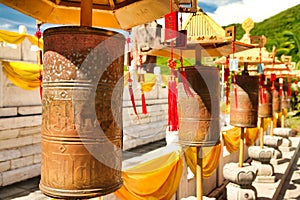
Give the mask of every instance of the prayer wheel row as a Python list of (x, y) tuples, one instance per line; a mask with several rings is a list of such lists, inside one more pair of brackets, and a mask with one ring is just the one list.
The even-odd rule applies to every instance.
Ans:
[(42, 159), (40, 189), (44, 194), (56, 198), (87, 198), (106, 195), (116, 190), (122, 186), (121, 170), (122, 154), (122, 120), (123, 68), (125, 38), (115, 32), (88, 27), (67, 27), (50, 28), (44, 31), (44, 54), (42, 112)]
[(249, 128), (257, 126), (257, 118), (272, 117), (274, 113), (280, 112), (285, 108), (289, 108), (289, 101), (286, 95), (287, 85), (281, 89), (284, 91), (282, 96), (279, 95), (280, 91), (279, 84), (275, 82), (275, 86), (274, 90), (271, 90), (272, 83), (270, 81), (264, 88), (259, 88), (259, 76), (249, 76), (248, 74), (236, 75), (236, 83), (232, 83), (231, 87), (231, 91), (230, 112), (231, 112), (230, 119), (230, 124), (234, 126)]

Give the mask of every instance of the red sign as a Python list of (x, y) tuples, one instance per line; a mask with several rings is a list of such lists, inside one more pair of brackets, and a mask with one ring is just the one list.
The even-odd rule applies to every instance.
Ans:
[(176, 11), (174, 12), (172, 12), (166, 15), (165, 16), (165, 40), (168, 40), (173, 39), (177, 37), (178, 25), (178, 12)]

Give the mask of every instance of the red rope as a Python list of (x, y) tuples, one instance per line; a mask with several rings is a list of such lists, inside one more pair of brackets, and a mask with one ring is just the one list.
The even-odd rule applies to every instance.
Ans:
[[(41, 65), (43, 64), (42, 59), (42, 51), (40, 49), (40, 40), (42, 36), (42, 32), (40, 30), (40, 24), (37, 25), (37, 30), (35, 34), (36, 38), (37, 36), (38, 41), (37, 45), (39, 49), (38, 51), (39, 55), (38, 54), (39, 58), (37, 59), (39, 59), (39, 63), (37, 63)], [(42, 69), (39, 69), (40, 77), (39, 75), (40, 87), (40, 98), (42, 101), (42, 95), (43, 91), (42, 86)]]
[[(236, 71), (235, 70), (233, 76), (234, 90), (234, 94), (236, 106), (236, 108), (238, 107), (238, 103), (237, 92), (236, 77), (237, 73), (236, 75)], [(235, 44), (233, 40), (232, 45), (232, 50), (233, 60), (234, 58), (235, 48)]]
[(229, 59), (227, 56), (226, 59), (224, 71), (224, 75), (225, 91), (225, 95), (226, 107), (229, 103), (229, 90), (228, 77), (230, 76), (229, 63)]
[[(174, 41), (172, 40), (170, 44), (170, 58), (168, 61), (168, 67), (170, 68), (171, 72), (170, 78), (168, 84), (168, 123), (169, 131), (178, 131), (178, 119), (177, 100), (177, 92), (178, 94), (175, 76), (176, 61), (173, 60), (173, 51)], [(170, 14), (172, 11), (172, 0), (170, 0)]]

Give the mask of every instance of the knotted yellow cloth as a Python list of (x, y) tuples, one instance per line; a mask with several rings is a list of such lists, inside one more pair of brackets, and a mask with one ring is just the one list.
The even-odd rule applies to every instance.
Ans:
[(22, 88), (26, 90), (31, 90), (39, 88), (41, 85), (41, 79), (40, 81), (41, 75), (42, 65), (30, 63), (18, 62), (14, 62), (2, 61), (3, 70), (6, 74), (9, 79), (17, 86)]
[[(202, 156), (203, 156), (202, 160), (203, 178), (209, 178), (213, 174), (216, 169), (218, 165), (222, 150), (222, 146), (221, 143), (220, 143), (215, 146), (211, 147), (202, 147)], [(196, 174), (197, 157), (198, 153), (196, 147), (190, 147), (185, 150), (185, 155), (187, 164), (193, 173)]]
[(178, 187), (181, 177), (183, 168), (183, 164), (182, 157), (179, 151), (174, 151), (167, 154), (139, 165), (127, 170), (122, 172), (123, 186), (114, 193), (121, 199), (128, 200), (168, 200), (174, 195)]

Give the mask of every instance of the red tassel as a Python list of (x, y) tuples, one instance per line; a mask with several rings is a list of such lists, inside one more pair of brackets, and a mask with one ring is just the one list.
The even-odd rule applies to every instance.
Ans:
[(189, 85), (186, 78), (186, 73), (184, 68), (183, 67), (181, 71), (180, 69), (180, 73), (181, 75), (182, 81), (186, 95), (189, 97), (194, 97), (194, 95), (190, 89)]
[(272, 91), (275, 90), (275, 86), (276, 74), (275, 73), (271, 73), (270, 80), (272, 83), (271, 89)]
[[(229, 89), (228, 82), (228, 78), (230, 75), (230, 69), (227, 67), (228, 68), (224, 68), (224, 75), (225, 91), (225, 97), (226, 107), (229, 103)], [(226, 59), (227, 66), (228, 66), (229, 61), (230, 60)]]
[(130, 97), (134, 111), (134, 113), (138, 116), (135, 102), (133, 89), (132, 88), (132, 80), (130, 76), (130, 72), (128, 72), (128, 76), (129, 74), (128, 78), (129, 90)]
[(226, 85), (225, 90), (226, 100), (225, 98), (226, 104), (227, 107), (229, 103), (229, 89), (228, 82), (225, 82)]
[(42, 101), (42, 90), (43, 92), (41, 85), (40, 87), (40, 98)]
[(176, 82), (174, 77), (171, 77), (174, 75), (171, 75), (168, 85), (168, 121), (169, 131), (178, 131), (178, 120), (177, 103), (177, 91)]
[(283, 79), (281, 78), (279, 78), (279, 96), (283, 96)]
[(291, 97), (291, 84), (292, 83), (288, 82), (287, 92), (287, 96), (290, 97)]
[(260, 74), (260, 78), (259, 82), (260, 88), (260, 99), (259, 97), (260, 101), (260, 104), (262, 104), (266, 103), (266, 100), (264, 96), (265, 96), (264, 93), (265, 78), (265, 75), (264, 74)]
[(146, 104), (145, 97), (143, 89), (141, 89), (141, 93), (142, 107), (142, 112), (143, 114), (147, 114), (147, 109)]
[(134, 111), (134, 113), (138, 116), (135, 103), (134, 95), (133, 90), (131, 85), (129, 85), (129, 91), (132, 104)]

